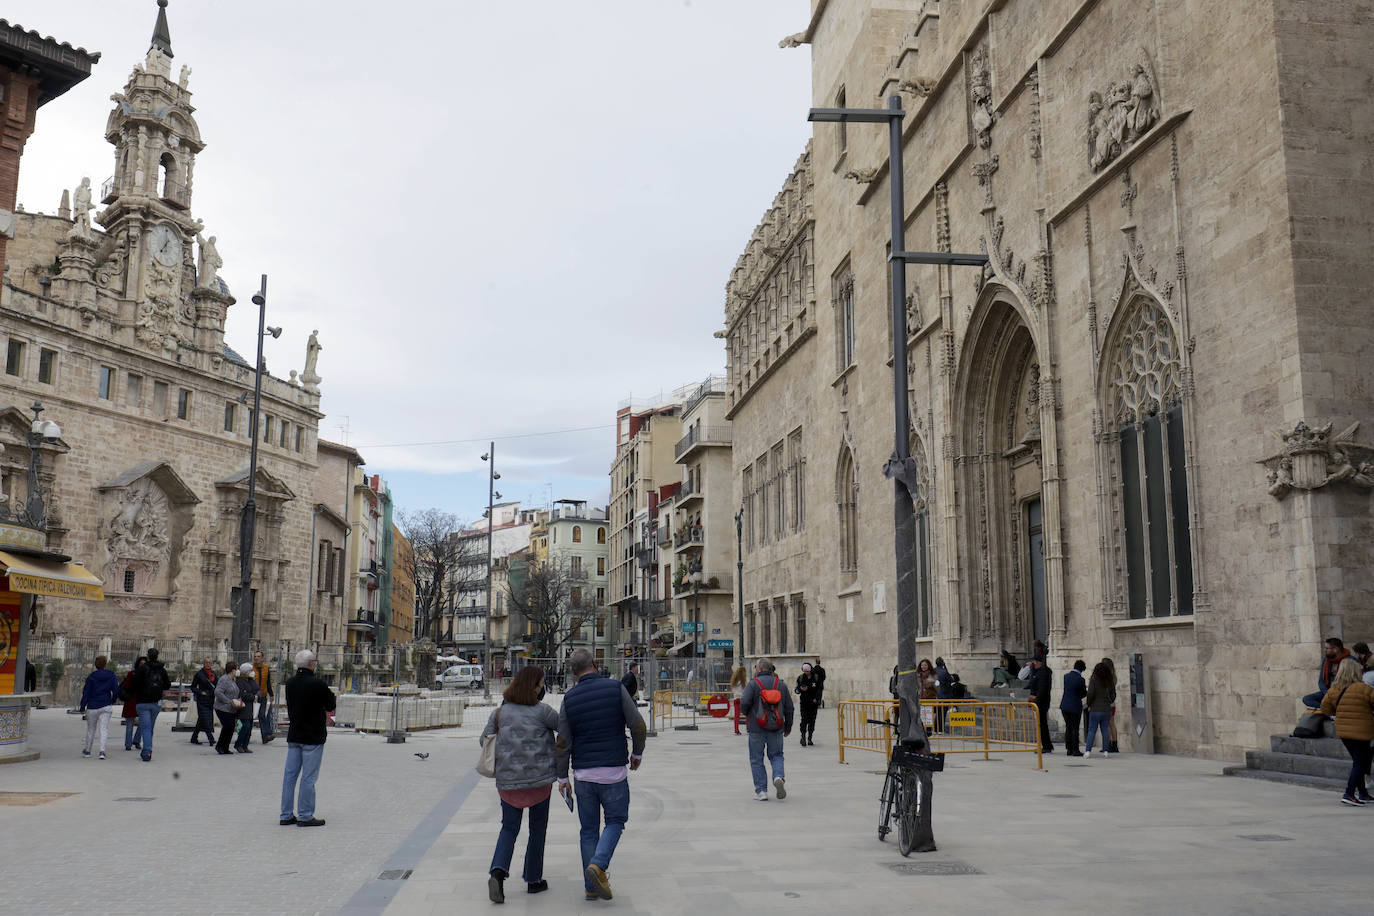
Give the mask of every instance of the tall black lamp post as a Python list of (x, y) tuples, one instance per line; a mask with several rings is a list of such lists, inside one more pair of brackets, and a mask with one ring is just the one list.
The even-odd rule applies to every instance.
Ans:
[(736, 668), (743, 665), (744, 653), (743, 636), (744, 632), (743, 601), (743, 583), (742, 524), (745, 509), (743, 503), (734, 517), (737, 533), (737, 580), (736, 584), (737, 598), (737, 629), (734, 655)]
[(263, 339), (269, 333), (274, 339), (281, 336), (282, 327), (265, 327), (265, 314), (267, 277), (265, 273), (261, 278), (260, 290), (251, 299), (259, 308), (259, 313), (253, 406), (250, 427), (250, 464), (248, 482), (248, 497), (242, 511), (240, 526), (240, 586), (232, 603), (231, 650), (236, 654), (247, 652), (252, 634), (255, 608), (251, 588), (255, 547), (256, 504), (255, 499), (260, 427), (262, 423), (260, 408), (263, 367)]
[(489, 503), (487, 511), (488, 527), (486, 572), (487, 576), (486, 594), (486, 606), (483, 631), (483, 683), (484, 699), (490, 699), (490, 631), (492, 600), (492, 569), (494, 506), (494, 499), (501, 497), (494, 489), (494, 481), (500, 478), (500, 474), (495, 471), (495, 451), (494, 441), (489, 444), (489, 451), (481, 457), (489, 466)]
[[(917, 486), (917, 468), (910, 454), (906, 344), (908, 337), (905, 302), (906, 290), (905, 265), (911, 263), (984, 267), (989, 262), (986, 255), (943, 252), (907, 252), (904, 235), (905, 217), (903, 143), (903, 114), (900, 97), (892, 95), (886, 109), (811, 108), (808, 121), (840, 123), (887, 123), (889, 129), (890, 249), (891, 323), (898, 348), (893, 360), (894, 425), (894, 452), (883, 467), (884, 475), (895, 482), (894, 512), (897, 609), (897, 687), (899, 702), (899, 741), (922, 748), (926, 741), (920, 713), (919, 688), (916, 672), (916, 544), (913, 493)], [(934, 848), (927, 804), (915, 849), (922, 851)], [(924, 792), (929, 792), (930, 771), (921, 771)]]

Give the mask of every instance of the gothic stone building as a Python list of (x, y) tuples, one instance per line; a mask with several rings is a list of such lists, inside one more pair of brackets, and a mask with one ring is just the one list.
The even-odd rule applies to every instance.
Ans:
[[(63, 436), (43, 457), (54, 548), (72, 555), (103, 578), (107, 600), (97, 604), (43, 598), (38, 635), (152, 637), (162, 642), (185, 636), (206, 645), (229, 636), (231, 591), (239, 579), (239, 516), (247, 494), (253, 368), (224, 344), (224, 323), (236, 302), (214, 271), (220, 266), (213, 239), (202, 240), (199, 260), (192, 245), (204, 230), (192, 215), (193, 163), (204, 147), (193, 113), (185, 71), (173, 79), (164, 11), (160, 11), (153, 46), (118, 94), (104, 133), (115, 149), (115, 174), (101, 187), (95, 228), (88, 215), (96, 202), (86, 182), (55, 216), (19, 212), (8, 251), (0, 310), (0, 336), (5, 339), (5, 366), (0, 378), (0, 474), (5, 494), (17, 498), (27, 464), (28, 406), (39, 400)], [(267, 641), (305, 639), (319, 390), (310, 358), (300, 383), (263, 375), (254, 580), (257, 607), (252, 636)]]
[(1292, 726), (1300, 696), (1312, 689), (1323, 636), (1374, 637), (1371, 511), (1374, 399), (1370, 368), (1374, 185), (1367, 166), (1374, 125), (1363, 95), (1374, 72), (1374, 22), (1353, 3), (1213, 3), (1205, 12), (1160, 0), (883, 0), (813, 0), (808, 28), (784, 43), (811, 45), (814, 106), (877, 108), (899, 95), (904, 114), (906, 249), (986, 252), (988, 268), (913, 266), (908, 269), (909, 339), (894, 346), (889, 323), (887, 132), (882, 124), (818, 124), (805, 160), (748, 246), (729, 284), (726, 312), (738, 491), (748, 511), (744, 605), (755, 654), (778, 651), (779, 614), (805, 622), (808, 650), (822, 654), (838, 697), (883, 697), (894, 651), (893, 487), (880, 472), (892, 449), (892, 352), (909, 362), (910, 443), (918, 465), (918, 658), (942, 655), (976, 687), (1004, 647), (1023, 655), (1036, 637), (1048, 642), (1052, 668), (1142, 653), (1150, 674), (1156, 748), (1229, 758)]

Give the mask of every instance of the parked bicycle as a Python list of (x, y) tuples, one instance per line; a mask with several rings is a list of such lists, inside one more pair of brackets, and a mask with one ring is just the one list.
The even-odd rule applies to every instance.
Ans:
[[(931, 815), (930, 809), (931, 773), (944, 771), (944, 753), (926, 753), (911, 745), (899, 743), (893, 746), (879, 802), (878, 838), (883, 842), (892, 829), (891, 823), (895, 815), (897, 821), (898, 849), (904, 857), (908, 856), (924, 836), (927, 840), (921, 851), (932, 851), (934, 847), (929, 822)], [(870, 724), (881, 725), (896, 730), (897, 726), (894, 721), (867, 719)]]

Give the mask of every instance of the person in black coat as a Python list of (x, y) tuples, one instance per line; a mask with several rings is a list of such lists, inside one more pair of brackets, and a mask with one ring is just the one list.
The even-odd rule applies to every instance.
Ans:
[(635, 662), (630, 664), (629, 668), (625, 675), (622, 677), (621, 682), (630, 696), (632, 700), (638, 700), (639, 688), (639, 684), (637, 676), (639, 664)]
[(1037, 655), (1031, 661), (1032, 671), (1028, 687), (1031, 701), (1035, 703), (1039, 711), (1039, 729), (1042, 752), (1051, 753), (1054, 749), (1049, 733), (1048, 714), (1052, 684), (1052, 670), (1047, 666), (1044, 655)]
[(812, 673), (817, 685), (817, 701), (818, 707), (824, 707), (824, 696), (826, 676), (826, 672), (818, 656), (812, 668)]
[(191, 690), (197, 706), (197, 721), (190, 740), (191, 744), (199, 744), (198, 735), (203, 730), (207, 736), (207, 742), (213, 744), (215, 740), (214, 729), (214, 715), (213, 706), (217, 679), (215, 674), (213, 658), (205, 658), (203, 668), (196, 671), (191, 680)]
[(257, 684), (253, 677), (254, 671), (251, 663), (245, 662), (239, 668), (236, 680), (239, 688), (239, 697), (244, 704), (237, 712), (238, 727), (237, 738), (234, 743), (234, 750), (239, 753), (252, 753), (249, 743), (252, 735), (254, 702), (257, 698), (259, 693)]
[(1079, 742), (1080, 726), (1083, 710), (1083, 700), (1086, 695), (1087, 688), (1082, 672), (1087, 668), (1082, 659), (1074, 663), (1073, 669), (1064, 676), (1061, 700), (1059, 707), (1065, 722), (1066, 755), (1073, 757), (1083, 756)]
[(802, 674), (797, 678), (795, 691), (800, 708), (800, 746), (814, 746), (814, 732), (819, 702), (820, 691), (815, 678), (813, 666), (807, 662), (802, 664)]
[(325, 819), (316, 817), (316, 799), (315, 786), (322, 760), (327, 733), (327, 715), (337, 707), (334, 693), (324, 681), (315, 675), (316, 658), (312, 650), (304, 649), (295, 654), (296, 674), (285, 683), (285, 693), (289, 723), (287, 738), (288, 749), (283, 780), (280, 824), (312, 827), (325, 825)]

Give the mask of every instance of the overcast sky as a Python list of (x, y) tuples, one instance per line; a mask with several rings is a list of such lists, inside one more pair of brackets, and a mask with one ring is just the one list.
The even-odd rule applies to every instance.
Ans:
[[(472, 520), (486, 507), (486, 472), (480, 456), (495, 436), (503, 496), (542, 505), (551, 497), (606, 501), (616, 405), (723, 372), (723, 291), (730, 269), (809, 138), (809, 49), (779, 50), (777, 40), (806, 27), (808, 0), (415, 0), (386, 4), (354, 0), (172, 0), (168, 9), (175, 73), (186, 64), (205, 149), (196, 159), (193, 210), (218, 239), (224, 277), (239, 300), (228, 316), (228, 343), (251, 358), (256, 319), (250, 300), (261, 273), (269, 274), (268, 323), (286, 328), (280, 340), (265, 344), (268, 369), (280, 377), (303, 366), (306, 337), (319, 328), (325, 437), (357, 446), (371, 471), (387, 477), (399, 507), (439, 506)], [(146, 52), (157, 12), (155, 0), (8, 0), (7, 20), (103, 55), (89, 79), (42, 109), (21, 165), (19, 201), (30, 211), (55, 212), (62, 192), (89, 175), (95, 188), (113, 172), (113, 149), (102, 136), (111, 101)]]

